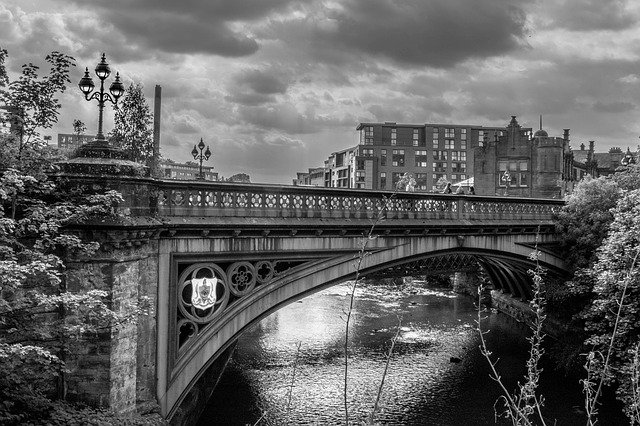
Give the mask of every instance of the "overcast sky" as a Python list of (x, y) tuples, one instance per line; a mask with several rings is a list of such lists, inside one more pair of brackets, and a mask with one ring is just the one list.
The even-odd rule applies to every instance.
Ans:
[[(514, 114), (522, 125), (537, 128), (539, 113), (544, 116), (544, 126), (551, 136), (561, 136), (563, 128), (571, 128), (572, 146), (595, 139), (597, 152), (615, 146), (637, 148), (640, 132), (640, 0), (136, 0), (0, 0), (0, 45), (9, 51), (8, 67), (16, 73), (24, 62), (40, 62), (49, 51), (58, 50), (75, 57), (78, 65), (72, 72), (73, 85), (61, 98), (63, 105), (58, 125), (44, 134), (72, 131), (73, 118), (84, 120), (91, 134), (97, 129), (97, 103), (84, 101), (76, 84), (86, 66), (93, 69), (104, 51), (113, 70), (119, 71), (126, 84), (141, 82), (152, 110), (154, 85), (162, 86), (162, 155), (177, 161), (189, 160), (192, 147), (202, 137), (214, 153), (211, 163), (223, 177), (244, 171), (256, 182), (290, 183), (296, 172), (317, 166), (332, 152), (357, 144), (358, 122), (438, 123), (506, 125)], [(105, 132), (112, 127), (112, 114), (106, 117)]]

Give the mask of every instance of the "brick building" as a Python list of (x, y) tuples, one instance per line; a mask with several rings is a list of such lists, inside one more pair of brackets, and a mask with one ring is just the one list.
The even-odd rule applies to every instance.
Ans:
[(565, 129), (563, 137), (551, 137), (541, 128), (532, 134), (532, 128), (522, 128), (513, 115), (504, 133), (495, 137), (475, 149), (473, 170), (475, 191), (477, 195), (504, 195), (524, 197), (555, 198), (560, 198), (564, 195), (565, 187), (563, 183), (565, 167), (565, 151), (569, 151), (569, 129)]
[[(325, 175), (324, 186), (368, 189), (393, 190), (403, 174), (410, 173), (416, 181), (415, 191), (440, 191), (438, 183), (444, 180), (455, 183), (464, 181), (473, 175), (473, 148), (497, 134), (504, 132), (504, 128), (473, 125), (437, 124), (398, 124), (392, 121), (384, 123), (360, 123), (356, 128), (360, 133), (359, 142), (357, 146), (333, 153), (325, 162)], [(306, 173), (299, 173), (297, 181), (307, 179)]]

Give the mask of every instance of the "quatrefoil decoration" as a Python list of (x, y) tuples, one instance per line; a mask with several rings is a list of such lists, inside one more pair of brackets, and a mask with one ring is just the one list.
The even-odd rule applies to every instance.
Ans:
[(232, 294), (239, 297), (246, 295), (255, 287), (257, 281), (255, 268), (250, 262), (243, 261), (234, 263), (228, 267), (227, 272), (229, 283), (229, 287)]

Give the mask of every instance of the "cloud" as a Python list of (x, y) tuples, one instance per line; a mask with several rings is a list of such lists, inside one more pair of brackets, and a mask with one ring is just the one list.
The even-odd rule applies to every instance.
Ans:
[(277, 95), (286, 93), (289, 85), (286, 73), (278, 69), (273, 68), (266, 70), (252, 69), (244, 70), (235, 76), (228, 85), (228, 90), (230, 95), (225, 98), (229, 101), (248, 106), (254, 106), (275, 101)]
[(593, 106), (594, 111), (599, 112), (614, 113), (618, 113), (630, 111), (636, 109), (636, 105), (629, 102), (625, 102), (621, 101), (606, 103), (607, 102), (596, 101)]
[(562, 1), (554, 0), (545, 5), (548, 15), (551, 19), (550, 26), (563, 28), (574, 31), (580, 31), (621, 30), (629, 28), (638, 22), (638, 15), (632, 12), (629, 7), (629, 0), (564, 0)]
[(273, 180), (274, 176), (295, 176), (295, 172), (299, 170), (304, 154), (305, 147), (301, 140), (292, 138), (278, 134), (267, 134), (244, 140), (241, 144), (233, 140), (220, 141), (216, 144), (214, 154), (220, 153), (217, 162), (221, 171), (226, 175), (242, 172), (248, 173), (251, 177), (253, 182), (261, 182)]
[(298, 45), (300, 50), (308, 50), (310, 56), (324, 63), (343, 64), (366, 58), (379, 58), (389, 60), (398, 65), (413, 67), (426, 66), (447, 68), (468, 59), (504, 54), (519, 48), (526, 33), (524, 12), (519, 5), (520, 1), (494, 0), (475, 0), (473, 6), (466, 0), (406, 0), (400, 1), (378, 0), (346, 0), (338, 6), (328, 8), (325, 4), (303, 17), (294, 17), (286, 21), (274, 23), (263, 35), (277, 39), (285, 38)]
[(258, 50), (259, 46), (249, 29), (242, 25), (243, 22), (250, 22), (287, 9), (294, 0), (209, 0), (205, 1), (193, 0), (176, 1), (172, 0), (97, 0), (90, 2), (90, 7), (85, 0), (66, 0), (80, 7), (85, 7), (98, 14), (101, 20), (117, 29), (129, 43), (138, 44), (139, 50), (152, 49), (164, 52), (185, 54), (192, 53), (214, 54), (227, 57), (239, 57), (253, 54)]

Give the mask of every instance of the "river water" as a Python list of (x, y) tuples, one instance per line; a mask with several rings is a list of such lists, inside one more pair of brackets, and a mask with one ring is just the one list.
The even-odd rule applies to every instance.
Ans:
[[(372, 410), (383, 374), (387, 352), (400, 322), (400, 331), (389, 363), (379, 404), (381, 408), (374, 419), (377, 424), (404, 425), (496, 425), (494, 405), (500, 394), (499, 386), (491, 379), (488, 363), (478, 349), (480, 341), (476, 327), (477, 313), (473, 299), (455, 294), (445, 289), (430, 289), (418, 283), (401, 288), (381, 285), (362, 285), (358, 288), (352, 320), (348, 387), (349, 413), (352, 424), (362, 424)], [(343, 388), (344, 384), (344, 321), (348, 300), (349, 285), (341, 284), (284, 307), (243, 334), (236, 350), (198, 425), (231, 425), (260, 424), (325, 425), (344, 424)], [(481, 327), (489, 332), (486, 336), (488, 346), (498, 360), (497, 368), (507, 389), (514, 390), (525, 372), (528, 330), (505, 315), (488, 311)], [(547, 368), (542, 377), (541, 389), (546, 401), (544, 411), (548, 424), (569, 425), (584, 425), (583, 398), (578, 380)], [(604, 412), (600, 425), (626, 424), (623, 418)], [(497, 424), (511, 424), (502, 419)]]

